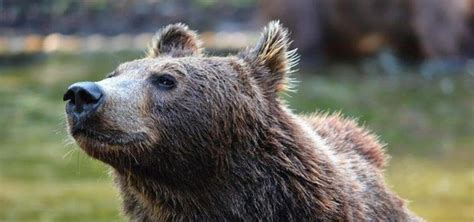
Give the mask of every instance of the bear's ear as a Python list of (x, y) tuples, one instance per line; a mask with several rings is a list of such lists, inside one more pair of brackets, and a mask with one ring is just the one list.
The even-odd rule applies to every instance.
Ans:
[(294, 71), (291, 69), (298, 64), (299, 57), (296, 53), (296, 49), (289, 50), (289, 46), (291, 43), (288, 36), (289, 35), (288, 30), (281, 25), (279, 21), (271, 21), (264, 29), (257, 44), (252, 48), (241, 54), (256, 68), (263, 68), (264, 71), (255, 71), (254, 74), (256, 79), (265, 90), (272, 92), (280, 92), (289, 89), (291, 85), (289, 74)]
[(195, 31), (189, 30), (188, 26), (181, 23), (169, 25), (159, 30), (155, 36), (150, 47), (149, 47), (147, 55), (152, 58), (157, 57), (163, 55), (167, 55), (173, 57), (181, 57), (195, 55), (200, 55), (201, 51), (201, 43)]

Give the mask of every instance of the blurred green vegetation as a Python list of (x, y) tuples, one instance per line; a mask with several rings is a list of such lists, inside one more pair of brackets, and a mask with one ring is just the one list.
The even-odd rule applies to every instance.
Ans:
[[(368, 71), (355, 64), (335, 64), (317, 70), (305, 71), (295, 76), (300, 82), (297, 92), (285, 95), (291, 106), (298, 112), (308, 113), (316, 110), (341, 111), (349, 116), (355, 117), (374, 131), (388, 144), (388, 152), (393, 156), (386, 175), (389, 185), (404, 198), (410, 200), (410, 208), (429, 221), (474, 221), (474, 166), (472, 158), (474, 154), (474, 123), (473, 119), (474, 101), (474, 75), (460, 73), (440, 76), (432, 79), (425, 79), (410, 71), (394, 76), (390, 76)], [(62, 94), (69, 84), (83, 80), (99, 80), (121, 62), (139, 57), (140, 53), (129, 53), (37, 56), (25, 64), (9, 65), (1, 64), (0, 72), (0, 221), (116, 221), (123, 220), (120, 214), (120, 200), (106, 166), (87, 157), (68, 137), (66, 132)]]

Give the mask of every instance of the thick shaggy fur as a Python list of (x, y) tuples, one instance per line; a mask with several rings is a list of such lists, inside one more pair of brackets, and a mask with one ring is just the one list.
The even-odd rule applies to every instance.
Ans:
[[(277, 22), (272, 22), (264, 29), (260, 42), (235, 56), (221, 58), (203, 56), (195, 33), (182, 24), (165, 27), (158, 35), (147, 58), (122, 64), (108, 78), (97, 83), (105, 91), (105, 102), (96, 112), (84, 120), (68, 118), (71, 133), (84, 151), (111, 166), (122, 195), (125, 215), (134, 221), (415, 221), (419, 219), (406, 208), (404, 201), (387, 188), (382, 176), (386, 158), (377, 138), (351, 120), (336, 114), (315, 114), (311, 116), (294, 115), (279, 98), (278, 93), (288, 88), (290, 70), (297, 60), (294, 51), (289, 50), (288, 32)], [(164, 74), (174, 77), (176, 84), (172, 89), (156, 88), (156, 77)]]

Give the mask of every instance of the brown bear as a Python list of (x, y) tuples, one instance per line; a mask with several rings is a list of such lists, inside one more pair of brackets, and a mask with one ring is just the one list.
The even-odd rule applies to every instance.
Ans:
[(469, 6), (470, 0), (329, 0), (260, 0), (260, 10), (264, 20), (279, 18), (292, 29), (295, 45), (307, 55), (328, 57), (329, 58), (370, 56), (389, 48), (404, 58), (423, 58), (430, 59), (469, 56), (470, 50), (464, 46), (474, 44), (474, 35), (470, 32), (474, 29), (468, 22), (470, 11)]
[(336, 114), (319, 114), (300, 116), (293, 113), (277, 95), (289, 87), (289, 75), (298, 58), (294, 50), (289, 50), (288, 31), (277, 22), (271, 22), (264, 30), (258, 43), (234, 56), (210, 57), (203, 54), (197, 35), (182, 24), (169, 25), (158, 32), (146, 58), (123, 63), (100, 82), (82, 82), (71, 85), (65, 94), (69, 131), (82, 149), (89, 155), (111, 166), (122, 195), (124, 212), (133, 221), (415, 221), (420, 220), (407, 209), (404, 202), (384, 184), (383, 173), (386, 157), (377, 138), (351, 120)]

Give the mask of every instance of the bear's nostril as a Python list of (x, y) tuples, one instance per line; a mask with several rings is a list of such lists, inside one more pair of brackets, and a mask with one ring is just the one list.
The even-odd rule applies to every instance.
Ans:
[(66, 90), (68, 91), (64, 94), (63, 99), (63, 101), (68, 101), (68, 99), (71, 103), (75, 104), (75, 99), (74, 92), (70, 90)]
[(70, 86), (65, 94), (64, 93), (63, 100), (65, 101), (69, 100), (71, 105), (73, 105), (73, 111), (77, 113), (89, 112), (99, 105), (100, 102), (103, 95), (103, 92), (100, 87), (96, 84), (92, 82), (80, 82), (74, 84)]

